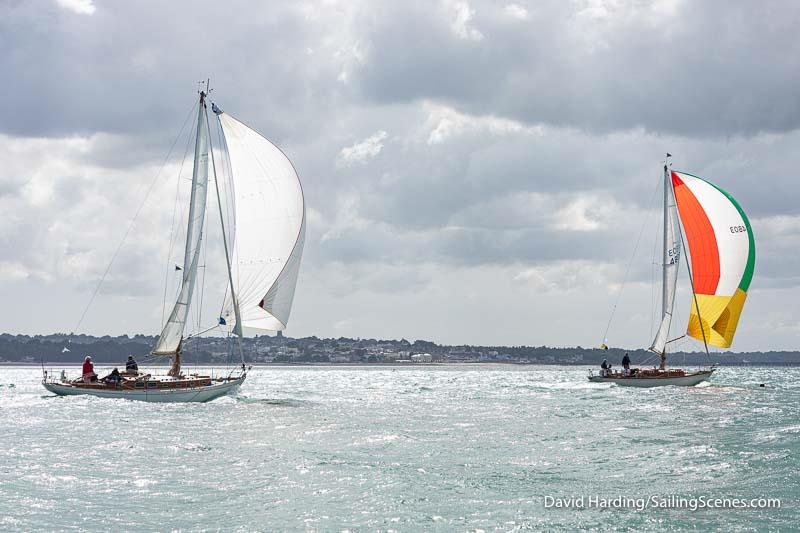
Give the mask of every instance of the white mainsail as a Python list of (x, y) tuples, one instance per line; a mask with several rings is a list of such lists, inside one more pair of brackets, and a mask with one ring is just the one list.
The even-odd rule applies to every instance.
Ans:
[(681, 245), (679, 221), (674, 192), (671, 183), (665, 179), (665, 217), (663, 263), (662, 319), (659, 327), (650, 349), (656, 353), (663, 354), (667, 343), (673, 312), (681, 251)]
[(233, 240), (232, 278), (241, 316), (241, 324), (237, 324), (230, 296), (225, 306), (224, 316), (227, 324), (235, 330), (241, 327), (274, 331), (285, 330), (290, 315), (305, 237), (305, 210), (303, 192), (297, 173), (287, 156), (276, 146), (257, 132), (224, 112), (215, 109), (222, 127), (229, 160), (233, 193), (233, 208), (236, 231)]
[(184, 258), (182, 283), (179, 294), (168, 320), (164, 326), (153, 351), (157, 355), (173, 355), (178, 351), (187, 319), (195, 284), (201, 247), (207, 197), (208, 173), (208, 139), (207, 124), (204, 113), (205, 105), (203, 97), (201, 97), (198, 114), (197, 128), (191, 196)]

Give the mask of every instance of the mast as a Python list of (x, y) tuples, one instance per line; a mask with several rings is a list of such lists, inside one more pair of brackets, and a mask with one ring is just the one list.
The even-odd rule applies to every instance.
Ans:
[[(215, 164), (215, 160), (212, 148), (211, 151), (212, 170), (214, 177), (214, 181), (223, 239), (229, 283), (230, 287), (232, 303), (234, 308), (235, 320), (234, 332), (238, 338), (238, 346), (243, 369), (244, 369), (245, 363), (242, 347), (242, 339), (243, 333), (240, 309), (233, 279), (230, 253), (228, 245), (222, 204)], [(207, 110), (205, 110), (205, 118), (209, 131), (210, 128)]]
[(194, 289), (199, 262), (206, 206), (208, 174), (208, 139), (207, 123), (203, 121), (205, 106), (206, 92), (200, 91), (192, 184), (183, 267), (183, 273), (180, 291), (168, 320), (164, 326), (152, 353), (156, 355), (165, 355), (174, 358), (168, 374), (174, 377), (180, 376), (181, 366), (181, 353), (183, 334)]
[[(668, 165), (670, 154), (666, 154), (663, 170), (664, 170), (663, 209), (663, 231), (662, 262), (662, 322), (668, 312), (672, 312), (668, 308), (668, 296), (667, 294), (668, 288), (668, 217), (669, 201), (668, 196), (669, 178)], [(660, 356), (660, 363), (659, 368), (664, 370), (666, 362), (666, 344)]]

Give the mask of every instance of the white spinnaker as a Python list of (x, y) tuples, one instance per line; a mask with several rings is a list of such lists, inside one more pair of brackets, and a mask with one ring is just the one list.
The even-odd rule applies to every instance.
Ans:
[(664, 294), (665, 302), (663, 307), (664, 311), (660, 325), (650, 349), (660, 354), (664, 352), (668, 339), (673, 312), (681, 251), (681, 243), (678, 213), (673, 189), (670, 180), (667, 185), (667, 216), (665, 262), (664, 268), (666, 273), (665, 280), (666, 284)]
[(730, 296), (734, 294), (741, 281), (747, 266), (749, 245), (746, 232), (734, 232), (732, 228), (745, 227), (746, 224), (734, 203), (712, 184), (698, 177), (683, 173), (675, 172), (678, 176), (690, 190), (702, 207), (714, 231), (716, 244), (719, 256), (719, 279), (717, 283), (715, 295)]
[[(285, 329), (289, 319), (305, 237), (305, 210), (302, 188), (294, 167), (282, 151), (257, 132), (225, 113), (219, 113), (219, 117), (226, 143), (233, 187), (233, 208), (236, 228), (233, 245), (232, 273), (243, 325), (247, 328), (276, 331)], [(226, 323), (232, 328), (236, 322), (229, 297), (225, 307)]]
[(164, 326), (153, 351), (154, 354), (168, 355), (173, 354), (178, 350), (186, 323), (195, 284), (201, 247), (203, 226), (206, 208), (208, 177), (208, 135), (203, 105), (199, 105), (199, 110), (191, 195), (189, 213), (181, 287), (178, 297), (167, 322)]

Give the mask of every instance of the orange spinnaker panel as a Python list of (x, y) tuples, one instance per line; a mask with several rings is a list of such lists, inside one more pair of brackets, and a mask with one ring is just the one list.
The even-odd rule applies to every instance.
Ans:
[(674, 171), (672, 177), (673, 187), (680, 216), (686, 235), (691, 258), (694, 289), (696, 294), (715, 294), (720, 276), (720, 261), (717, 243), (714, 230), (705, 211), (688, 186), (687, 187)]

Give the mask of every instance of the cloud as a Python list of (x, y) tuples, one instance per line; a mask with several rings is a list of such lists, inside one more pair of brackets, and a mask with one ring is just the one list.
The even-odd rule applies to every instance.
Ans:
[[(661, 160), (669, 150), (677, 167), (709, 179), (734, 195), (751, 218), (757, 249), (756, 272), (741, 327), (770, 311), (784, 328), (760, 325), (737, 335), (737, 347), (798, 347), (790, 321), (800, 289), (797, 231), (800, 188), (796, 187), (800, 136), (798, 8), (769, 9), (751, 2), (591, 1), (494, 2), (485, 0), (311, 2), (264, 4), (231, 0), (213, 41), (198, 41), (216, 4), (201, 0), (189, 12), (177, 4), (144, 2), (104, 4), (90, 16), (77, 16), (55, 3), (14, 2), (0, 21), (4, 47), (0, 67), (9, 74), (0, 89), (6, 107), (0, 127), (0, 285), (7, 299), (21, 303), (0, 316), (10, 330), (35, 332), (72, 327), (163, 162), (167, 160), (83, 327), (97, 333), (159, 331), (165, 290), (169, 300), (177, 281), (167, 269), (181, 258), (198, 80), (211, 77), (214, 101), (279, 144), (299, 169), (307, 205), (307, 238), (289, 335), (337, 335), (336, 322), (350, 321), (348, 334), (461, 342), (595, 344), (629, 261), (631, 270), (618, 313), (631, 322), (611, 340), (632, 345), (649, 344), (649, 317), (660, 222)], [(204, 311), (193, 318), (194, 325), (214, 317), (226, 283), (217, 216), (208, 216)]]
[(481, 116), (473, 116), (461, 113), (449, 107), (427, 102), (425, 106), (428, 112), (428, 117), (425, 128), (430, 130), (427, 139), (427, 144), (438, 144), (466, 133), (487, 133), (493, 135), (500, 135), (525, 132), (532, 134), (541, 134), (541, 127), (528, 126), (519, 122), (491, 115)]
[[(331, 224), (326, 224), (328, 228), (321, 238), (321, 242), (332, 240), (339, 239), (345, 231), (352, 230), (361, 230), (372, 222), (362, 217), (359, 213), (359, 205), (360, 199), (358, 195), (351, 193), (349, 194), (340, 194), (337, 198), (337, 202), (335, 219)], [(315, 221), (323, 224), (326, 222), (320, 217)]]
[(514, 19), (521, 20), (526, 20), (529, 18), (529, 14), (528, 10), (524, 7), (520, 5), (515, 3), (505, 5), (504, 10), (505, 14)]
[(560, 230), (573, 231), (594, 231), (601, 228), (601, 223), (597, 217), (597, 212), (605, 202), (593, 197), (582, 197), (576, 199), (557, 211), (555, 215), (556, 219), (555, 228)]
[(445, 3), (453, 14), (453, 19), (451, 23), (451, 28), (455, 35), (464, 40), (479, 41), (484, 38), (483, 34), (476, 29), (470, 26), (470, 22), (474, 19), (475, 12), (466, 1), (450, 1)]
[(512, 278), (516, 282), (524, 283), (538, 292), (555, 293), (564, 294), (599, 287), (607, 287), (609, 294), (614, 287), (611, 280), (615, 269), (614, 265), (580, 260), (578, 261), (559, 261), (525, 269)]
[(353, 328), (353, 324), (351, 320), (345, 319), (334, 323), (333, 328), (334, 330), (346, 332)]
[[(490, 2), (471, 2), (468, 9), (470, 27), (481, 27), (480, 51), (473, 42), (462, 38), (452, 39), (453, 29), (426, 18), (427, 2), (409, 2), (401, 9), (385, 9), (385, 15), (376, 17), (369, 47), (380, 53), (381, 61), (365, 65), (351, 81), (367, 97), (376, 102), (393, 103), (430, 98), (475, 115), (492, 114), (527, 123), (572, 127), (600, 133), (637, 128), (698, 138), (791, 131), (800, 125), (800, 105), (793, 96), (800, 72), (800, 61), (793, 28), (800, 18), (797, 9), (768, 10), (750, 2), (554, 2), (537, 3), (537, 16), (524, 24), (510, 24), (505, 9)], [(415, 34), (426, 38), (406, 39), (412, 24), (416, 24)], [(763, 57), (784, 59), (764, 62)]]
[(23, 265), (18, 262), (8, 261), (0, 261), (0, 282), (15, 282), (29, 278), (29, 273)]
[(388, 135), (386, 131), (381, 130), (360, 142), (354, 144), (348, 147), (342, 148), (337, 159), (337, 166), (342, 167), (346, 167), (358, 164), (363, 164), (374, 158), (379, 154)]
[(74, 12), (75, 13), (83, 15), (91, 15), (95, 13), (96, 9), (95, 5), (93, 4), (93, 0), (56, 0), (57, 5), (63, 8)]
[(800, 222), (800, 215), (792, 216), (779, 215), (752, 219), (750, 220), (756, 244), (756, 271), (758, 275), (754, 279), (752, 288), (783, 288), (800, 286), (800, 254), (796, 253), (800, 246), (800, 234), (796, 231)]

